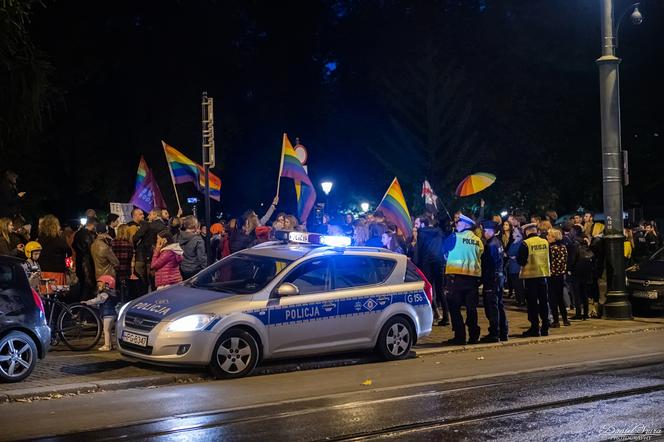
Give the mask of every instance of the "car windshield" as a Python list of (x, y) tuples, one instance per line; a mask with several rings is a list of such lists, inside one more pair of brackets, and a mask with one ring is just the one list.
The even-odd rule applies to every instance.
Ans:
[(186, 283), (189, 287), (235, 294), (252, 294), (264, 288), (277, 275), (293, 261), (285, 259), (241, 253), (226, 258), (213, 265), (200, 273)]

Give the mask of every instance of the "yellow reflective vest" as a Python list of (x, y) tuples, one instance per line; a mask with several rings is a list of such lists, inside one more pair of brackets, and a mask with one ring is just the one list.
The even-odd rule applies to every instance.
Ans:
[(524, 244), (528, 247), (528, 257), (526, 265), (522, 267), (520, 274), (520, 278), (525, 279), (548, 277), (550, 276), (549, 245), (548, 241), (536, 235), (534, 235), (524, 240)]
[(471, 230), (466, 230), (462, 232), (456, 232), (456, 241), (453, 249), (449, 250), (445, 270), (446, 274), (466, 275), (468, 276), (481, 277), (481, 258), (484, 248), (483, 244), (479, 237), (474, 234)]

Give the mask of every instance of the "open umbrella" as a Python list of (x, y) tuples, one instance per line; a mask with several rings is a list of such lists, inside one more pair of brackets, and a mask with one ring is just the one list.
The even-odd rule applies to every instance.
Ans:
[(494, 183), (496, 179), (495, 175), (489, 173), (479, 172), (468, 176), (461, 181), (456, 190), (456, 195), (463, 197), (469, 196), (477, 193), (487, 188)]

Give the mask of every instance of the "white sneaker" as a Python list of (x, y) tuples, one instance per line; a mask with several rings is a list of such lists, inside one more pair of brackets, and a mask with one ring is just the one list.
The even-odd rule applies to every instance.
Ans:
[(99, 348), (98, 347), (98, 351), (106, 352), (111, 351), (111, 347), (109, 346), (103, 345), (105, 346), (103, 346)]

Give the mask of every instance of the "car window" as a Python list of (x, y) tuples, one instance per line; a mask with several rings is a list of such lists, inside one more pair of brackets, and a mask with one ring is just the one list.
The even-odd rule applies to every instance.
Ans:
[(419, 274), (415, 265), (415, 264), (410, 261), (409, 260), (407, 267), (406, 274), (405, 272), (404, 282), (417, 282), (422, 281), (422, 279)]
[(5, 265), (0, 265), (0, 290), (6, 290), (11, 288), (13, 283), (13, 271), (11, 266)]
[(284, 282), (288, 282), (293, 284), (298, 287), (300, 294), (312, 294), (331, 290), (330, 277), (330, 262), (329, 258), (319, 258), (307, 261), (299, 266), (285, 278)]
[(241, 253), (227, 257), (203, 271), (187, 283), (190, 287), (227, 293), (242, 294), (252, 294), (262, 289), (277, 275), (293, 261), (269, 257)]
[(342, 289), (383, 283), (389, 276), (397, 263), (393, 260), (369, 257), (367, 256), (357, 256), (348, 255), (344, 256), (334, 256), (335, 270), (335, 289)]

